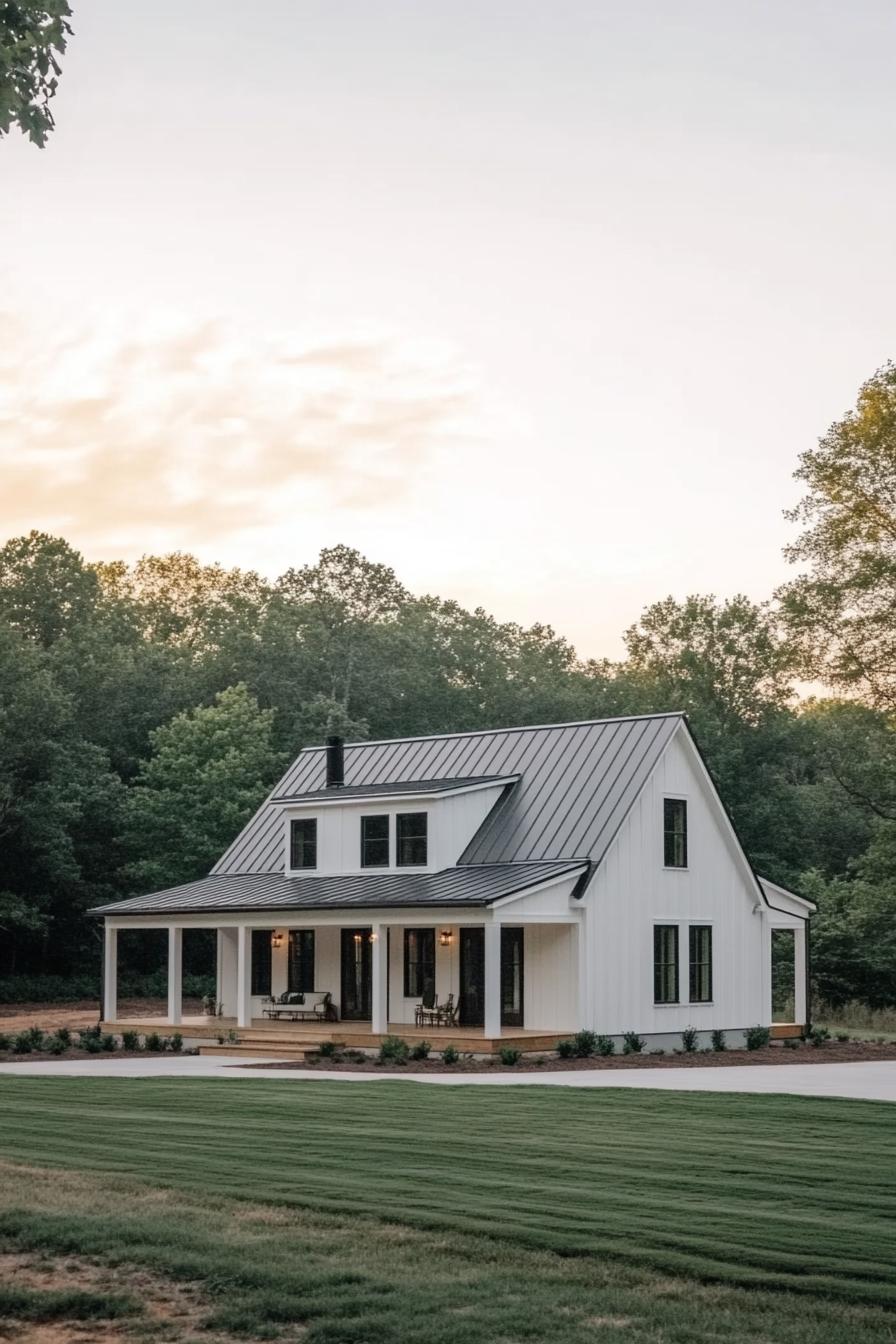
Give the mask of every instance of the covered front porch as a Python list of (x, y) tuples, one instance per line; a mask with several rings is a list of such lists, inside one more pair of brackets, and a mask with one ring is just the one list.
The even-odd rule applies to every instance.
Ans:
[[(454, 1043), (461, 1048), (489, 1051), (496, 1042), (525, 1042), (521, 1048), (546, 1049), (582, 1025), (583, 911), (519, 915), (511, 905), (465, 916), (454, 910), (367, 911), (335, 912), (297, 913), (106, 918), (103, 1017), (108, 1028), (154, 1031), (177, 1029), (188, 1039), (213, 1040), (233, 1032), (243, 1041), (298, 1042), (322, 1039), (366, 1049), (388, 1034)], [(118, 1018), (118, 940), (139, 929), (163, 930), (167, 938), (167, 1011), (160, 1017)], [(208, 1015), (183, 1014), (183, 940), (186, 932), (199, 928), (216, 930), (215, 1000)], [(417, 1023), (417, 1009), (434, 997), (437, 1004), (453, 1008), (452, 1024)], [(286, 994), (299, 1001), (296, 1020), (286, 1020), (272, 1001)]]

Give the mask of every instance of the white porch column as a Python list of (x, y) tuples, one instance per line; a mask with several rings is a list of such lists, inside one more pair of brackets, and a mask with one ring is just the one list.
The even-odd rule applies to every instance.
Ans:
[(117, 943), (118, 929), (107, 923), (104, 930), (104, 962), (103, 985), (103, 1019), (108, 1022), (117, 1019)]
[(805, 919), (794, 932), (794, 1022), (805, 1026), (808, 1020), (808, 1012), (806, 974), (806, 950), (807, 928)]
[(251, 1027), (251, 998), (250, 994), (251, 984), (250, 976), (251, 954), (251, 930), (241, 925), (237, 930), (237, 974), (236, 997), (236, 1014), (238, 1027)]
[(389, 935), (388, 926), (378, 923), (373, 923), (371, 933), (372, 940), (371, 977), (371, 1030), (373, 1034), (384, 1034), (388, 1032), (388, 991)]
[(499, 923), (489, 922), (484, 925), (484, 1033), (487, 1038), (498, 1038), (501, 1033), (501, 999), (500, 995), (501, 927)]
[(182, 1019), (182, 941), (183, 931), (181, 927), (170, 926), (168, 932), (168, 1024), (179, 1025)]
[(587, 974), (588, 960), (585, 918), (583, 914), (574, 926), (575, 934), (576, 965), (577, 973), (576, 999), (578, 1019), (578, 1029), (585, 1029), (591, 1026), (589, 1010), (588, 978)]

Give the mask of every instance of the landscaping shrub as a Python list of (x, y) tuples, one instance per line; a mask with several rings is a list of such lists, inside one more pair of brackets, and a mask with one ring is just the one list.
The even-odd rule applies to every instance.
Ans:
[(55, 1035), (56, 1038), (63, 1043), (64, 1048), (70, 1047), (72, 1038), (70, 1028), (63, 1026), (56, 1030)]
[(831, 1033), (825, 1026), (813, 1026), (807, 1034), (807, 1039), (813, 1047), (819, 1047), (826, 1043), (830, 1038)]
[(442, 1062), (447, 1065), (454, 1065), (459, 1061), (460, 1057), (459, 1051), (454, 1045), (450, 1044), (443, 1049), (441, 1056)]
[(623, 1054), (641, 1053), (644, 1049), (645, 1045), (645, 1040), (633, 1031), (628, 1031), (623, 1034)]
[(850, 1034), (842, 1032), (838, 1032), (836, 1035), (836, 1040), (841, 1043), (850, 1041)]
[(164, 1047), (162, 1039), (158, 1033), (153, 1032), (145, 1036), (145, 1049), (150, 1052), (160, 1052)]
[(407, 1042), (401, 1038), (393, 1035), (387, 1035), (382, 1041), (379, 1048), (379, 1063), (405, 1064), (408, 1060), (409, 1050)]
[(723, 1052), (727, 1049), (726, 1034), (724, 1030), (718, 1029), (714, 1029), (711, 1033), (711, 1047), (714, 1052)]
[(183, 1035), (179, 1032), (172, 1033), (172, 1035), (168, 1043), (169, 1047), (173, 1053), (181, 1053), (183, 1049)]
[(100, 1041), (99, 1034), (91, 1031), (85, 1031), (80, 1034), (78, 1043), (79, 1047), (88, 1053), (99, 1053), (102, 1047)]
[(594, 1055), (596, 1049), (597, 1037), (593, 1031), (582, 1029), (574, 1036), (575, 1053), (577, 1057), (586, 1058)]
[(122, 1048), (127, 1051), (138, 1051), (140, 1048), (140, 1040), (139, 1035), (136, 1031), (130, 1030), (122, 1031)]
[(115, 1036), (109, 1033), (103, 1033), (100, 1037), (99, 1042), (102, 1052), (113, 1053), (117, 1047), (117, 1041)]
[(318, 1049), (319, 1056), (327, 1058), (333, 1057), (336, 1053), (336, 1044), (332, 1041), (325, 1040), (320, 1042)]
[(35, 1043), (33, 1031), (30, 1029), (19, 1033), (14, 1037), (12, 1045), (13, 1052), (17, 1054), (28, 1054), (35, 1050), (40, 1048), (40, 1043)]
[(514, 1066), (519, 1063), (522, 1053), (520, 1049), (512, 1047), (501, 1047), (499, 1051), (499, 1057), (502, 1064), (506, 1066)]
[(746, 1044), (746, 1048), (751, 1051), (755, 1051), (768, 1045), (770, 1040), (770, 1029), (757, 1024), (755, 1026), (748, 1028), (745, 1034)]
[(5, 1033), (0, 1033), (0, 1053), (9, 1051), (12, 1043), (11, 1037)]
[(783, 1044), (784, 1048), (790, 1050), (794, 1050), (798, 1048), (800, 1043), (796, 1038), (790, 1037), (784, 1039)]
[(598, 1054), (602, 1056), (610, 1056), (614, 1054), (616, 1048), (614, 1039), (607, 1035), (602, 1034), (597, 1036), (596, 1041), (596, 1049)]
[(576, 1042), (572, 1039), (563, 1039), (558, 1042), (556, 1047), (558, 1055), (562, 1058), (573, 1058), (576, 1054)]
[(682, 1047), (683, 1053), (692, 1053), (697, 1050), (698, 1032), (696, 1028), (692, 1026), (688, 1026), (681, 1033)]
[(45, 1049), (49, 1054), (58, 1056), (65, 1052), (68, 1047), (64, 1041), (56, 1034), (48, 1038), (45, 1044)]
[(427, 1040), (422, 1040), (415, 1043), (410, 1051), (410, 1058), (417, 1061), (427, 1059), (431, 1051), (431, 1045)]

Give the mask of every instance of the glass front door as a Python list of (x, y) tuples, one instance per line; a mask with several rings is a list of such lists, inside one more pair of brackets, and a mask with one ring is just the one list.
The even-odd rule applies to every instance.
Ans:
[(523, 1027), (524, 1007), (523, 991), (524, 987), (524, 928), (501, 928), (501, 1026)]
[(369, 1020), (371, 1016), (371, 956), (370, 927), (341, 929), (341, 1018), (349, 1020)]
[(460, 1024), (464, 1026), (482, 1026), (484, 1022), (484, 930), (480, 927), (460, 928), (460, 990), (459, 994)]

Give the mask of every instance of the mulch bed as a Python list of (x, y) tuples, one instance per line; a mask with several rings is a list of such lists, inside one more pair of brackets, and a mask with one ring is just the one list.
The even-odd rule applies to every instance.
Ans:
[(887, 1043), (830, 1041), (818, 1047), (806, 1044), (790, 1050), (776, 1044), (753, 1051), (731, 1049), (724, 1052), (697, 1052), (690, 1054), (642, 1054), (603, 1056), (581, 1059), (561, 1059), (553, 1055), (523, 1056), (515, 1066), (503, 1065), (499, 1059), (476, 1059), (463, 1056), (455, 1065), (446, 1065), (437, 1057), (422, 1061), (410, 1061), (405, 1065), (381, 1064), (373, 1057), (364, 1062), (343, 1061), (336, 1057), (318, 1057), (312, 1062), (273, 1060), (255, 1064), (233, 1063), (232, 1068), (289, 1070), (306, 1069), (346, 1072), (372, 1072), (394, 1075), (414, 1073), (473, 1073), (616, 1070), (648, 1068), (727, 1067), (738, 1065), (772, 1065), (838, 1063), (896, 1060), (896, 1041)]
[(69, 1060), (89, 1061), (117, 1059), (125, 1060), (134, 1059), (150, 1059), (164, 1057), (176, 1057), (172, 1051), (127, 1051), (123, 1050), (91, 1052), (78, 1049), (69, 1049), (57, 1054), (36, 1050), (29, 1053), (0, 1052), (0, 1064), (55, 1062)]

